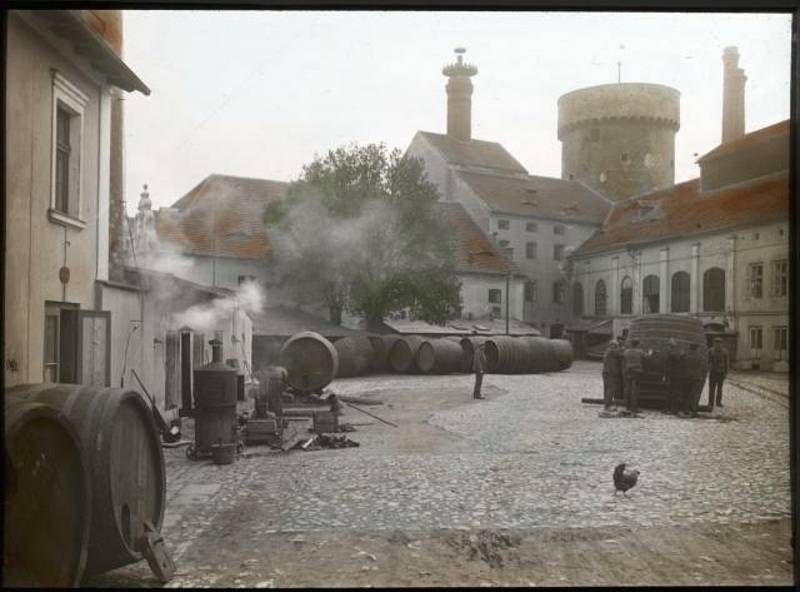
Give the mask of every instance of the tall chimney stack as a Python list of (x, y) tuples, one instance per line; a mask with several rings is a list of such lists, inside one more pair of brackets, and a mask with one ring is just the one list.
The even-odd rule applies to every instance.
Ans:
[(444, 67), (442, 73), (449, 78), (446, 88), (448, 100), (447, 105), (447, 135), (460, 140), (467, 141), (471, 140), (471, 98), (473, 87), (470, 78), (479, 72), (476, 67), (463, 61), (463, 54), (467, 51), (463, 48), (456, 48), (457, 61)]
[(722, 140), (722, 144), (735, 140), (745, 134), (745, 83), (747, 79), (742, 68), (738, 67), (739, 55), (737, 47), (725, 47), (722, 59), (724, 66)]

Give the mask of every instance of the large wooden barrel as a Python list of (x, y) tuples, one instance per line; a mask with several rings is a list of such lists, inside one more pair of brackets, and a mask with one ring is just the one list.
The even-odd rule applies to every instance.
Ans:
[(388, 350), (385, 341), (381, 335), (369, 335), (368, 338), (373, 349), (374, 359), (373, 371), (377, 373), (385, 372), (387, 370), (388, 360)]
[(138, 561), (142, 558), (141, 543), (145, 535), (145, 520), (160, 530), (164, 515), (166, 479), (163, 454), (160, 439), (149, 404), (136, 390), (66, 384), (42, 384), (11, 387), (6, 395), (44, 404), (60, 412), (79, 436), (79, 441), (91, 485), (92, 513), (86, 569), (86, 574), (96, 574)]
[(527, 359), (527, 366), (528, 372), (538, 373), (545, 372), (550, 372), (558, 370), (555, 350), (553, 344), (553, 340), (544, 337), (532, 336), (524, 336), (519, 338), (522, 342), (526, 344), (528, 352)]
[[(708, 351), (705, 333), (701, 320), (695, 318), (675, 315), (650, 315), (636, 318), (631, 321), (626, 347), (634, 340), (638, 340), (640, 348), (646, 351), (652, 349), (654, 355), (643, 362), (644, 373), (640, 385), (640, 400), (644, 406), (659, 407), (666, 404), (668, 395), (666, 384), (663, 380), (668, 342), (670, 338), (675, 340), (678, 349), (696, 358), (691, 361), (691, 365), (700, 369), (704, 380), (707, 374)], [(697, 400), (702, 392), (702, 385), (698, 385), (690, 395)], [(698, 345), (693, 354), (689, 348), (693, 343)]]
[(514, 337), (501, 335), (502, 336), (494, 336), (487, 340), (485, 348), (487, 364), (487, 372), (492, 373), (510, 374), (517, 373), (523, 373), (527, 371), (529, 354), (527, 345), (524, 341)]
[(572, 364), (574, 355), (572, 344), (569, 340), (561, 339), (550, 339), (554, 354), (557, 370), (564, 370), (569, 368)]
[(295, 334), (285, 342), (281, 348), (279, 357), (281, 366), (287, 369), (287, 383), (299, 391), (314, 392), (322, 389), (330, 383), (337, 375), (339, 359), (337, 351), (329, 340), (317, 333), (308, 331)]
[(424, 340), (421, 336), (411, 335), (409, 336), (403, 336), (394, 343), (389, 354), (389, 364), (394, 371), (400, 373), (407, 373), (415, 371), (415, 359), (417, 351)]
[(471, 373), (473, 370), (473, 362), (475, 346), (483, 343), (489, 338), (485, 336), (470, 336), (466, 337), (462, 337), (459, 341), (463, 351), (462, 364), (462, 370), (467, 373)]
[(11, 587), (73, 587), (79, 585), (86, 565), (91, 519), (91, 489), (77, 434), (57, 409), (5, 392), (5, 459), (3, 585)]
[(463, 359), (463, 349), (459, 343), (448, 339), (430, 339), (421, 343), (417, 351), (416, 358), (416, 367), (418, 371), (424, 374), (445, 374), (462, 371)]
[(375, 355), (373, 347), (368, 337), (364, 335), (359, 335), (341, 338), (335, 341), (333, 345), (337, 352), (339, 361), (337, 377), (346, 377), (361, 376), (372, 372), (375, 362)]
[(392, 366), (390, 358), (392, 349), (394, 345), (402, 336), (395, 334), (388, 334), (386, 335), (382, 335), (381, 338), (383, 342), (386, 354), (386, 359), (385, 363), (384, 370), (388, 372), (394, 372), (394, 368)]

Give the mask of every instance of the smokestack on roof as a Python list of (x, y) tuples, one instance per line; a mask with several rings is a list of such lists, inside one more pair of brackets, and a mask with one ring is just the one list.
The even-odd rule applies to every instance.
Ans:
[(471, 98), (473, 87), (470, 78), (479, 72), (476, 67), (463, 61), (463, 54), (467, 51), (463, 48), (456, 48), (457, 62), (444, 67), (442, 73), (449, 78), (446, 88), (447, 94), (447, 135), (456, 139), (467, 141), (471, 140)]
[(725, 47), (722, 59), (724, 66), (722, 130), (722, 143), (724, 144), (739, 138), (745, 134), (745, 83), (747, 79), (742, 68), (738, 67), (739, 55), (737, 47)]

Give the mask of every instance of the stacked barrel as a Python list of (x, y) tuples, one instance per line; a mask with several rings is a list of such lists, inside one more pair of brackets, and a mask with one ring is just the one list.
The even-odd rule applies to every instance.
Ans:
[(332, 342), (316, 333), (304, 332), (291, 337), (282, 347), (280, 364), (288, 370), (288, 383), (298, 390), (318, 392), (334, 379), (384, 373), (444, 374), (473, 372), (474, 348), (483, 344), (487, 362), (484, 370), (489, 373), (533, 373), (561, 371), (570, 367), (573, 359), (572, 343), (566, 340), (529, 336), (515, 336), (459, 335), (436, 338), (417, 335), (355, 335), (341, 338)]
[(160, 439), (148, 404), (137, 391), (101, 387), (61, 384), (19, 385), (5, 390), (6, 432), (5, 473), (4, 572), (3, 583), (10, 586), (50, 587), (79, 585), (83, 573), (95, 574), (140, 561), (148, 525), (160, 530), (164, 512), (166, 478)]

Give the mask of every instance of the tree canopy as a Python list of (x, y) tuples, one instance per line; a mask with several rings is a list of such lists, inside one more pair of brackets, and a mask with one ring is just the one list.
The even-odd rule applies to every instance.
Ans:
[(364, 316), (370, 328), (392, 313), (408, 308), (415, 317), (434, 323), (444, 322), (452, 310), (460, 305), (460, 284), (456, 278), (454, 248), (449, 227), (435, 204), (438, 198), (436, 187), (428, 181), (421, 160), (401, 155), (399, 150), (388, 151), (383, 144), (353, 145), (335, 149), (305, 165), (299, 179), (290, 184), (286, 198), (269, 206), (264, 216), (280, 281), (299, 303), (323, 302), (328, 308), (331, 322), (339, 324), (344, 310)]

